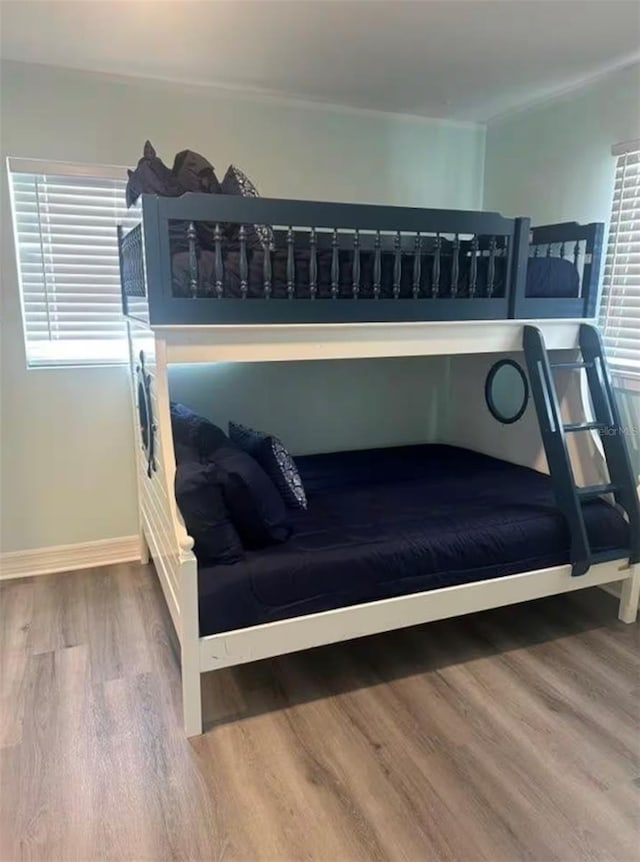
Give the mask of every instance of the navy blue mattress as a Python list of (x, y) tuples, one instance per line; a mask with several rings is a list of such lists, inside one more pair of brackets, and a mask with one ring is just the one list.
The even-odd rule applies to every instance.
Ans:
[[(539, 298), (560, 297), (579, 297), (579, 273), (573, 262), (566, 259), (546, 257), (528, 258), (526, 296)], [(240, 297), (240, 251), (232, 247), (226, 250), (224, 260), (224, 294), (228, 297)], [(173, 296), (191, 296), (189, 256), (187, 252), (176, 252), (172, 258)], [(287, 298), (287, 249), (276, 248), (272, 256), (272, 298)], [(215, 296), (215, 257), (213, 251), (200, 252), (198, 296)], [(248, 298), (264, 298), (262, 252), (250, 251), (248, 261)], [(295, 250), (295, 297), (302, 298), (309, 297), (310, 259), (308, 251)], [(352, 253), (341, 250), (339, 258), (338, 298), (352, 299)], [(318, 255), (318, 275), (317, 298), (331, 298), (331, 251), (320, 251)], [(373, 253), (361, 252), (361, 299), (373, 298)], [(381, 298), (393, 298), (394, 258), (392, 253), (383, 253), (381, 261)], [(403, 254), (399, 298), (411, 298), (413, 294), (413, 257)], [(423, 254), (420, 289), (423, 296), (430, 296), (432, 291), (433, 256)], [(493, 297), (505, 296), (505, 261), (499, 257), (495, 262)], [(451, 257), (443, 254), (439, 294), (443, 297), (450, 295)], [(487, 296), (487, 258), (480, 258), (477, 267), (476, 297)], [(458, 296), (469, 296), (469, 260), (462, 258), (458, 284)]]
[[(354, 604), (562, 564), (569, 562), (569, 539), (564, 520), (555, 505), (549, 478), (532, 470), (463, 449), (442, 445), (414, 446), (308, 456), (296, 458), (309, 497), (308, 511), (291, 511), (295, 532), (287, 543), (248, 553), (242, 562), (199, 568), (200, 632), (204, 635)], [(613, 507), (600, 499), (584, 504), (585, 519), (594, 551), (627, 546), (627, 523)]]

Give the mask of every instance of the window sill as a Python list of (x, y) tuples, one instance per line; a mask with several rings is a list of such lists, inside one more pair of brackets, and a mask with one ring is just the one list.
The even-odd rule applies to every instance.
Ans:
[(58, 361), (52, 360), (47, 362), (41, 361), (27, 363), (27, 371), (45, 371), (49, 370), (53, 371), (68, 370), (84, 370), (110, 368), (127, 368), (128, 362), (123, 360), (101, 361)]
[(636, 370), (637, 369), (618, 367), (610, 367), (612, 381), (615, 388), (630, 392), (636, 392), (640, 393), (640, 369)]
[(35, 344), (30, 342), (27, 347), (27, 366), (29, 370), (48, 368), (78, 368), (91, 367), (122, 366), (128, 363), (128, 348), (126, 340), (80, 340), (74, 341), (43, 341)]

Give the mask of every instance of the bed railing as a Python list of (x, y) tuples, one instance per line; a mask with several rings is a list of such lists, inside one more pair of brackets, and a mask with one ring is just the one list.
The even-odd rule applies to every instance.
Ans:
[[(567, 223), (530, 228), (527, 218), (507, 219), (496, 213), (392, 207), (187, 194), (177, 199), (143, 194), (139, 208), (140, 224), (119, 235), (124, 314), (155, 325), (269, 324), (481, 320), (559, 318), (594, 318), (597, 308), (604, 225)], [(533, 275), (534, 258), (565, 260), (573, 295), (527, 296), (527, 274)], [(543, 279), (552, 275), (538, 262), (535, 267)]]
[(568, 222), (535, 227), (530, 230), (529, 258), (552, 258), (564, 260), (577, 270), (579, 282), (578, 296), (574, 298), (566, 297), (551, 297), (539, 298), (527, 297), (521, 285), (517, 286), (513, 296), (511, 316), (520, 319), (553, 318), (594, 318), (597, 314), (604, 233), (604, 225), (600, 223), (580, 224), (576, 222)]
[[(128, 255), (142, 254), (149, 319), (153, 325), (402, 321), (507, 319), (515, 291), (524, 291), (529, 226), (528, 219), (507, 219), (495, 213), (374, 206), (188, 194), (176, 199), (143, 195), (141, 201), (141, 242), (127, 242), (129, 234), (121, 237), (123, 302), (130, 316), (140, 317), (140, 284), (129, 275), (140, 273), (140, 266), (127, 260)], [(255, 241), (254, 225), (272, 225), (273, 233), (263, 245)]]

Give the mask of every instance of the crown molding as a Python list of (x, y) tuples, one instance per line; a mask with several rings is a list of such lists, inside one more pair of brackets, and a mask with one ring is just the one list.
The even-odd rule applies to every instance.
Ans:
[(498, 113), (489, 117), (485, 121), (487, 125), (495, 125), (508, 120), (520, 114), (542, 109), (569, 97), (578, 92), (589, 88), (617, 73), (637, 66), (640, 74), (640, 53), (635, 53), (621, 58), (589, 75), (575, 80), (559, 88), (542, 92), (530, 99), (517, 106)]

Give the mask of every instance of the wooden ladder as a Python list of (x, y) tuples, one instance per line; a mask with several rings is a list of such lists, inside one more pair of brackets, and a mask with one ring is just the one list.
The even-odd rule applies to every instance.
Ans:
[[(551, 478), (557, 503), (567, 521), (570, 530), (572, 576), (578, 576), (586, 573), (592, 564), (628, 556), (630, 564), (640, 563), (640, 507), (635, 480), (600, 335), (594, 326), (581, 323), (579, 337), (581, 360), (573, 362), (550, 363), (542, 331), (531, 324), (524, 327), (523, 347), (535, 405)], [(626, 514), (629, 522), (629, 547), (594, 554), (591, 549), (583, 515), (582, 503), (609, 493)], [(609, 476), (608, 483), (581, 487), (577, 486), (567, 446), (567, 433), (596, 431), (600, 433)], [(562, 419), (552, 370), (556, 368), (581, 371), (585, 369), (595, 420), (565, 424)]]

